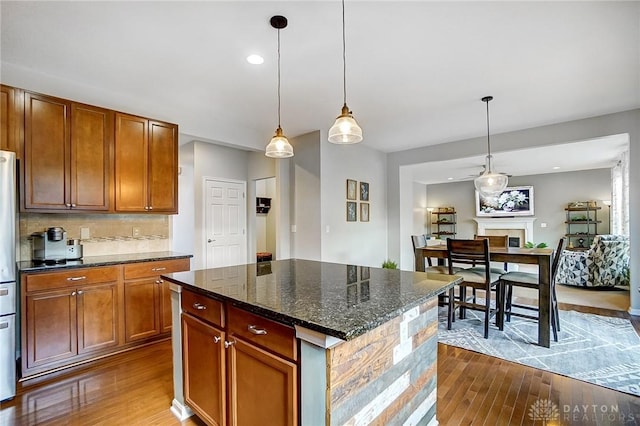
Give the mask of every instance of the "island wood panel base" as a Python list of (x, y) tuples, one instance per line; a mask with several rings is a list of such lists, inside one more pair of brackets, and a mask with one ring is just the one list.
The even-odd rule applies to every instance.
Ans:
[(327, 350), (327, 394), (326, 425), (359, 424), (384, 425), (393, 424), (424, 424), (435, 422), (436, 402), (437, 328), (437, 299), (433, 299), (412, 309), (369, 332), (350, 341), (345, 342)]

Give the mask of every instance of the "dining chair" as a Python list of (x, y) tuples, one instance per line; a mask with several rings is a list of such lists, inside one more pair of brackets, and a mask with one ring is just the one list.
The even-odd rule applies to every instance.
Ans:
[[(508, 248), (508, 235), (474, 235), (474, 239), (488, 239), (490, 248)], [(505, 262), (502, 269), (502, 273), (507, 272), (507, 262)], [(501, 270), (498, 268), (492, 268), (493, 272), (498, 272)]]
[[(466, 316), (465, 309), (472, 309), (484, 312), (484, 337), (488, 339), (489, 329), (489, 324), (492, 314), (498, 314), (503, 304), (503, 298), (498, 286), (501, 274), (491, 271), (489, 257), (489, 241), (485, 239), (466, 240), (462, 239), (447, 239), (447, 252), (448, 264), (450, 269), (449, 273), (461, 276), (464, 280), (459, 284), (449, 289), (448, 296), (448, 313), (447, 328), (450, 330), (455, 319), (455, 310), (459, 308), (461, 320)], [(476, 290), (485, 290), (485, 299), (483, 304), (477, 302), (475, 297), (467, 298), (466, 293), (467, 287)], [(454, 271), (453, 263), (471, 265), (471, 267)], [(491, 308), (492, 293), (497, 288), (495, 308)], [(499, 329), (504, 329), (499, 314), (496, 321)], [(458, 287), (458, 297), (455, 296), (455, 287)]]
[[(444, 265), (432, 265), (432, 261), (430, 257), (425, 257), (426, 261), (425, 272), (432, 272), (444, 274), (449, 274), (449, 268)], [(411, 235), (413, 248), (415, 253), (417, 248), (425, 247), (427, 244), (427, 237), (425, 233), (421, 235)], [(454, 268), (455, 270), (460, 269), (458, 268)]]
[[(519, 272), (509, 272), (502, 275), (500, 279), (500, 292), (503, 296), (505, 304), (504, 311), (504, 317), (508, 323), (512, 315), (515, 316), (538, 320), (539, 316), (530, 315), (525, 313), (512, 312), (512, 308), (517, 308), (538, 312), (538, 307), (529, 305), (512, 303), (513, 291), (513, 287), (518, 287), (535, 289), (539, 291), (539, 277), (538, 273)], [(558, 305), (556, 293), (556, 280), (560, 259), (564, 248), (565, 238), (560, 238), (552, 262), (550, 284), (551, 310), (550, 315), (554, 341), (558, 342), (558, 331), (560, 331), (560, 327)]]

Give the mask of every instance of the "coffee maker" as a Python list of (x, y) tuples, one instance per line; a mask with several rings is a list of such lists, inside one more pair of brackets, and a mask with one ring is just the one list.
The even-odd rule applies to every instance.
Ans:
[(66, 263), (67, 255), (67, 233), (62, 227), (50, 227), (44, 232), (31, 233), (32, 249), (32, 261), (35, 263), (44, 263), (48, 265), (62, 264)]

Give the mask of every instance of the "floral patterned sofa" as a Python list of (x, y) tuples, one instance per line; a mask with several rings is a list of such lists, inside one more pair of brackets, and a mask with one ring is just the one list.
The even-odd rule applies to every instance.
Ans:
[(612, 287), (618, 285), (629, 285), (629, 264), (630, 260), (629, 249), (629, 238), (621, 235), (597, 235), (589, 249), (585, 251), (576, 251), (564, 250), (557, 270), (556, 282), (560, 284), (588, 287)]

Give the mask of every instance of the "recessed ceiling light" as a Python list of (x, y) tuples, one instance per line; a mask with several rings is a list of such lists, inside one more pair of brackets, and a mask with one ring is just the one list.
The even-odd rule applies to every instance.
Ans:
[(253, 55), (249, 55), (246, 59), (250, 64), (259, 65), (264, 63), (264, 58), (259, 55), (255, 54), (251, 54)]
[(555, 166), (554, 165), (553, 170), (557, 170), (561, 168), (559, 166)]
[(452, 180), (455, 178), (452, 177), (448, 177), (447, 180)]

